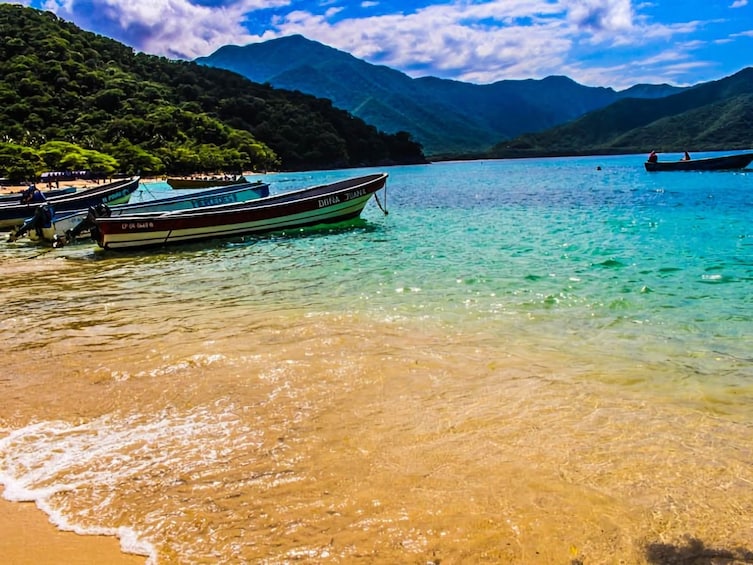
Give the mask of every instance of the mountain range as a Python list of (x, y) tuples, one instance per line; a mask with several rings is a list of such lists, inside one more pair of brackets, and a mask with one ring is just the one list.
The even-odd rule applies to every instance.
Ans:
[(347, 53), (297, 35), (261, 42), (240, 46), (226, 45), (208, 56), (196, 59), (199, 64), (233, 71), (253, 81), (288, 90), (294, 90), (331, 100), (334, 106), (343, 109), (388, 133), (406, 131), (421, 144), (426, 154), (432, 156), (485, 153), (496, 144), (532, 132), (540, 132), (571, 121), (624, 99), (634, 98), (655, 100), (679, 93), (686, 89), (667, 85), (637, 85), (619, 92), (610, 88), (584, 86), (564, 76), (552, 76), (539, 80), (503, 80), (486, 86), (432, 77), (412, 78), (394, 69), (370, 64)]
[(488, 157), (517, 157), (549, 155), (608, 154), (624, 154), (646, 152), (653, 149), (659, 152), (746, 150), (753, 148), (753, 66), (722, 79), (700, 84), (679, 93), (656, 100), (625, 99), (585, 115), (578, 119), (545, 131), (520, 136), (513, 140), (501, 142), (488, 153)]

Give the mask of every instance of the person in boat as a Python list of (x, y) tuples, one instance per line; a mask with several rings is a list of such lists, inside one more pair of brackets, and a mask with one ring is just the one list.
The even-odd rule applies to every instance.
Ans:
[(658, 161), (658, 156), (655, 150), (652, 150), (648, 157), (648, 162), (654, 163)]
[(41, 203), (46, 202), (46, 198), (42, 192), (38, 188), (33, 182), (27, 189), (22, 192), (21, 199), (21, 203), (24, 204)]
[(691, 158), (688, 152), (686, 150), (682, 159), (683, 161), (687, 161), (691, 160)]

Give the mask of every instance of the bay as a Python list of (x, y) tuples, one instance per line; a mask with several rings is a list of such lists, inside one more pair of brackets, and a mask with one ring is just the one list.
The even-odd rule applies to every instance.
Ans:
[[(123, 550), (143, 554), (150, 563), (320, 563), (363, 562), (652, 563), (702, 550), (736, 556), (752, 551), (753, 472), (750, 442), (753, 381), (751, 286), (753, 282), (753, 171), (714, 173), (646, 173), (639, 155), (459, 162), (389, 168), (388, 192), (368, 205), (361, 220), (345, 227), (232, 239), (135, 253), (104, 252), (88, 244), (52, 250), (18, 242), (1, 246), (3, 370), (0, 374), (0, 479), (10, 500), (35, 500), (61, 528), (120, 536)], [(273, 192), (338, 180), (375, 169), (265, 174)], [(146, 184), (134, 198), (150, 198), (168, 187)]]

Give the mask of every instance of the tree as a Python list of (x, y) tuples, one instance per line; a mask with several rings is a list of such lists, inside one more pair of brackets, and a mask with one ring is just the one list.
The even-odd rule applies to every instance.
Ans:
[(44, 144), (40, 147), (39, 154), (49, 170), (87, 170), (102, 175), (111, 175), (119, 169), (118, 161), (113, 156), (91, 149), (85, 149), (73, 143), (61, 141), (52, 141)]
[(140, 146), (132, 144), (126, 139), (121, 139), (116, 145), (109, 148), (109, 152), (115, 157), (120, 164), (120, 171), (130, 175), (139, 174), (145, 176), (151, 176), (165, 173), (165, 165), (159, 157), (148, 152)]
[(0, 142), (0, 176), (7, 177), (13, 182), (19, 183), (23, 181), (35, 180), (39, 175), (44, 167), (44, 162), (36, 150), (28, 147), (12, 143)]

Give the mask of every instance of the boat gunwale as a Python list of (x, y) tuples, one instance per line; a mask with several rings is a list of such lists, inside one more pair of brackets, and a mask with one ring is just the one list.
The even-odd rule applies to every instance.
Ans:
[[(157, 205), (171, 204), (198, 199), (209, 198), (217, 196), (240, 193), (261, 188), (268, 187), (269, 183), (258, 181), (239, 184), (227, 185), (219, 187), (212, 187), (205, 190), (188, 193), (150, 200), (116, 205), (112, 207), (113, 211), (129, 210), (134, 209), (133, 214), (154, 214), (160, 212), (137, 212), (139, 207), (145, 208)], [(62, 221), (74, 215), (78, 215), (88, 210), (86, 209), (80, 209), (76, 210), (64, 210), (54, 221)], [(235, 202), (234, 204), (238, 204), (241, 202)], [(191, 208), (197, 210), (200, 208)]]

